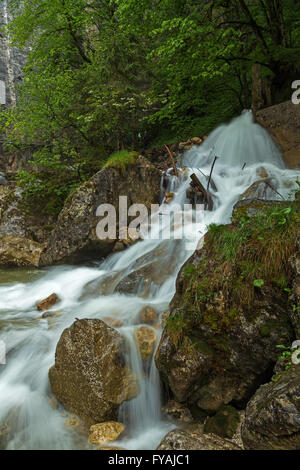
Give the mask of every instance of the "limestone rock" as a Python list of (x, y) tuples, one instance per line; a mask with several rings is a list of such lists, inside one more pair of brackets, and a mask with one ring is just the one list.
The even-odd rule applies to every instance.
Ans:
[(93, 425), (90, 429), (89, 434), (89, 440), (91, 444), (98, 445), (104, 444), (109, 442), (113, 442), (117, 440), (119, 436), (123, 433), (125, 427), (123, 423), (115, 422), (105, 422)]
[(162, 410), (164, 415), (167, 417), (171, 418), (173, 420), (183, 423), (189, 423), (193, 421), (193, 418), (191, 414), (190, 410), (181, 404), (173, 400), (170, 400), (163, 408)]
[(123, 324), (123, 323), (120, 319), (111, 317), (106, 317), (102, 319), (105, 323), (111, 327), (116, 328), (120, 328)]
[(271, 382), (260, 387), (247, 405), (244, 421), (241, 428), (243, 442), (246, 449), (257, 450), (300, 450), (300, 366), (296, 365), (287, 371), (275, 382)]
[(241, 450), (238, 446), (230, 442), (215, 435), (207, 435), (199, 433), (191, 434), (187, 432), (182, 430), (177, 429), (170, 432), (164, 437), (162, 441), (158, 447), (158, 450)]
[(44, 265), (51, 264), (63, 260), (69, 260), (73, 262), (80, 261), (86, 257), (104, 256), (112, 251), (118, 238), (118, 232), (116, 239), (99, 239), (96, 230), (101, 218), (96, 216), (97, 208), (102, 204), (112, 204), (118, 211), (119, 205), (119, 196), (127, 196), (127, 207), (135, 203), (141, 203), (150, 208), (151, 204), (159, 203), (161, 172), (145, 158), (140, 155), (134, 164), (128, 166), (124, 172), (120, 169), (112, 167), (107, 167), (98, 172), (89, 180), (77, 189), (66, 201), (64, 207), (59, 215), (57, 223), (42, 259)]
[[(40, 311), (45, 311), (49, 309), (59, 302), (59, 297), (54, 293), (48, 297), (37, 304), (37, 309)], [(44, 316), (43, 318), (45, 318)]]
[(64, 331), (58, 343), (55, 358), (55, 365), (49, 370), (49, 376), (52, 392), (70, 413), (75, 414), (90, 426), (97, 423), (116, 419), (119, 407), (124, 401), (132, 399), (139, 393), (136, 381), (132, 373), (126, 365), (124, 357), (125, 345), (123, 337), (114, 329), (97, 319), (91, 320), (85, 319), (76, 321), (72, 326)]
[(147, 306), (143, 308), (140, 313), (140, 319), (141, 323), (152, 324), (153, 324), (157, 321), (158, 317), (156, 310), (149, 306)]
[(40, 262), (40, 258), (43, 251), (43, 247), (41, 244), (37, 243), (32, 240), (13, 235), (6, 235), (0, 234), (0, 265), (5, 266), (16, 266), (20, 267), (33, 266), (38, 267)]
[(135, 336), (138, 344), (141, 356), (143, 360), (148, 360), (151, 356), (154, 350), (156, 339), (156, 335), (155, 331), (151, 328), (150, 327), (142, 326), (136, 330)]
[(300, 166), (300, 135), (299, 131), (300, 123), (300, 106), (295, 105), (290, 101), (289, 101), (260, 110), (256, 115), (257, 122), (268, 130), (282, 151), (287, 165), (291, 168), (296, 168)]

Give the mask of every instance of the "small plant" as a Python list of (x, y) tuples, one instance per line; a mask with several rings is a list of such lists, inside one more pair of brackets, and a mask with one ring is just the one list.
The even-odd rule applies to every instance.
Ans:
[(255, 279), (253, 283), (254, 286), (260, 288), (264, 285), (264, 280), (262, 279)]

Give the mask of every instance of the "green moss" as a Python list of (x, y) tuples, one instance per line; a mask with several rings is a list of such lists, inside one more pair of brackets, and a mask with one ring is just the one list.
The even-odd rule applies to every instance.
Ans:
[(218, 411), (215, 416), (208, 418), (205, 424), (204, 429), (204, 433), (213, 433), (225, 438), (232, 438), (236, 431), (240, 420), (239, 414), (237, 410), (231, 406), (227, 405), (223, 405)]
[(134, 151), (121, 150), (123, 151), (116, 152), (110, 156), (104, 165), (104, 169), (106, 167), (112, 167), (120, 169), (123, 173), (128, 165), (133, 165), (138, 157), (138, 153)]

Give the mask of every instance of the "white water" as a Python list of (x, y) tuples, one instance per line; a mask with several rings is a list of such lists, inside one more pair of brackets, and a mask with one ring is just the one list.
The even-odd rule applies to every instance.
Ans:
[[(138, 316), (142, 306), (152, 306), (161, 313), (166, 311), (175, 291), (175, 281), (182, 264), (190, 257), (209, 223), (229, 223), (233, 206), (239, 197), (251, 184), (259, 179), (258, 172), (263, 166), (272, 179), (272, 184), (285, 199), (291, 198), (291, 191), (296, 188), (296, 179), (300, 177), (300, 171), (285, 169), (281, 156), (265, 131), (251, 121), (251, 115), (245, 112), (241, 117), (214, 131), (202, 146), (193, 148), (185, 155), (184, 164), (189, 167), (183, 172), (179, 180), (170, 176), (168, 189), (176, 193), (172, 205), (186, 203), (186, 190), (189, 185), (188, 175), (194, 171), (206, 187), (205, 175), (209, 175), (214, 153), (219, 156), (213, 175), (215, 187), (213, 193), (214, 211), (205, 213), (204, 222), (198, 228), (201, 232), (187, 244), (185, 240), (143, 240), (121, 253), (115, 254), (100, 264), (93, 267), (81, 267), (63, 266), (40, 271), (35, 280), (25, 283), (16, 282), (1, 284), (0, 292), (0, 339), (5, 341), (8, 353), (6, 365), (0, 366), (0, 428), (7, 421), (13, 430), (7, 449), (71, 449), (88, 447), (86, 436), (82, 437), (63, 425), (68, 415), (60, 409), (53, 410), (48, 402), (51, 395), (48, 380), (48, 370), (53, 365), (56, 345), (64, 328), (69, 327), (76, 318), (102, 318), (114, 315), (123, 321), (123, 325), (119, 330), (126, 339), (128, 347), (127, 359), (139, 381), (140, 389), (139, 397), (121, 406), (120, 417), (127, 426), (128, 436), (115, 444), (128, 449), (154, 449), (172, 425), (162, 419), (159, 377), (153, 361), (145, 365), (141, 361), (133, 335), (138, 326)], [(135, 294), (125, 295), (114, 293), (115, 283), (140, 268), (148, 269), (151, 280), (146, 293), (138, 289)], [(42, 319), (36, 308), (36, 303), (54, 292), (60, 297), (61, 303), (52, 309), (64, 311), (61, 315), (48, 319)], [(281, 199), (279, 195), (270, 189), (270, 199)]]

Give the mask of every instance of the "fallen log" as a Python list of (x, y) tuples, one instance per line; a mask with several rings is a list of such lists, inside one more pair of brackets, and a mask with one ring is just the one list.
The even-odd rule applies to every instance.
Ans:
[(213, 208), (213, 200), (211, 194), (207, 191), (199, 180), (197, 176), (193, 173), (190, 177), (192, 181), (191, 186), (191, 188), (201, 193), (202, 193), (203, 197), (204, 205), (204, 209), (207, 210), (211, 211)]

